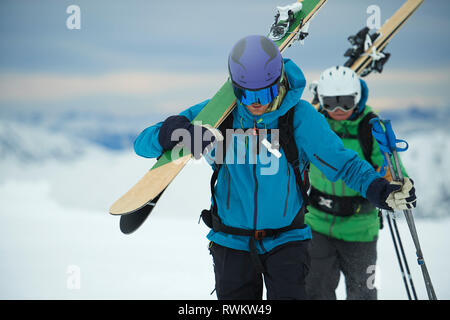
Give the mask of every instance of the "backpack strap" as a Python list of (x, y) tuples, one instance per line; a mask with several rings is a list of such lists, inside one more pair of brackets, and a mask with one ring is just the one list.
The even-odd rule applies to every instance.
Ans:
[(371, 119), (378, 117), (375, 113), (369, 112), (361, 121), (358, 126), (358, 133), (357, 135), (359, 143), (362, 149), (365, 160), (368, 162), (376, 169), (379, 167), (375, 164), (374, 164), (371, 158), (373, 147), (372, 125), (369, 123)]
[[(218, 129), (221, 133), (224, 138), (223, 143), (217, 144), (216, 156), (221, 154), (222, 159), (218, 162), (214, 162), (214, 170), (210, 182), (210, 186), (213, 204), (212, 205), (211, 210), (217, 217), (217, 204), (215, 196), (214, 188), (218, 177), (219, 171), (226, 159), (226, 151), (229, 145), (230, 141), (229, 137), (226, 133), (227, 129), (233, 129), (233, 119), (234, 121), (233, 113), (230, 113), (219, 126)], [(211, 223), (208, 221), (203, 221), (210, 227)], [(206, 220), (203, 217), (203, 212), (202, 215), (203, 220)]]
[(305, 167), (304, 176), (302, 179), (300, 167), (300, 163), (298, 155), (298, 148), (294, 136), (294, 122), (295, 108), (291, 108), (286, 114), (279, 118), (279, 123), (280, 145), (284, 152), (286, 156), (287, 160), (293, 168), (297, 184), (300, 190), (303, 200), (305, 206), (309, 204), (309, 200), (308, 191), (310, 187), (309, 177), (307, 173), (309, 166)]

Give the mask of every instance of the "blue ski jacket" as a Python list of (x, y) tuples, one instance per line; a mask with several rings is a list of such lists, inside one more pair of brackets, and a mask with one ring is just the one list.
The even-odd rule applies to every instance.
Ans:
[[(297, 184), (292, 166), (288, 163), (282, 149), (280, 158), (275, 157), (261, 146), (259, 153), (254, 151), (256, 147), (251, 137), (237, 134), (233, 147), (235, 152), (227, 150), (225, 163), (220, 168), (215, 189), (217, 212), (223, 224), (233, 227), (252, 230), (279, 229), (290, 225), (302, 206), (303, 200)], [(289, 88), (283, 101), (278, 109), (260, 116), (253, 116), (244, 105), (238, 105), (233, 112), (233, 128), (240, 129), (252, 128), (267, 129), (276, 129), (278, 125), (278, 118), (286, 113), (290, 108), (295, 108), (294, 119), (294, 138), (298, 149), (301, 171), (305, 170), (307, 164), (311, 162), (324, 173), (328, 180), (335, 181), (341, 179), (351, 188), (366, 196), (367, 188), (374, 179), (381, 177), (368, 162), (360, 159), (356, 152), (345, 148), (339, 137), (332, 131), (323, 115), (316, 111), (310, 103), (300, 98), (307, 82), (301, 70), (290, 58), (284, 60), (286, 74), (289, 82)], [(142, 131), (134, 143), (135, 152), (140, 156), (152, 158), (160, 156), (163, 150), (158, 141), (158, 135), (162, 121)], [(256, 243), (258, 253), (263, 254), (282, 244), (293, 241), (306, 240), (312, 237), (310, 227), (305, 224), (304, 228), (287, 231), (275, 237), (267, 237)], [(231, 235), (211, 230), (207, 236), (209, 240), (230, 248), (249, 251), (249, 236)], [(209, 100), (207, 100), (180, 113), (192, 121)], [(214, 149), (207, 157), (214, 157)], [(270, 134), (266, 139), (271, 140)]]

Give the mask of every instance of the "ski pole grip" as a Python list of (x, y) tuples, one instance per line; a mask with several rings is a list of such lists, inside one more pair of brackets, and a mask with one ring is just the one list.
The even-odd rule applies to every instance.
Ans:
[[(409, 146), (407, 142), (404, 140), (397, 139), (394, 132), (392, 128), (391, 121), (386, 119), (383, 123), (385, 127), (386, 131), (386, 134), (389, 145), (391, 152), (395, 151), (402, 152), (407, 150)], [(401, 148), (396, 146), (399, 143), (404, 143), (406, 147)]]
[(378, 118), (374, 118), (369, 121), (369, 122), (372, 126), (372, 134), (373, 136), (376, 140), (379, 146), (382, 153), (388, 153), (389, 155), (392, 154), (391, 150), (389, 147), (389, 143), (388, 138), (384, 129), (382, 125), (382, 121)]
[(385, 129), (388, 144), (389, 148), (391, 151), (396, 150), (396, 137), (391, 125), (391, 121), (389, 120), (384, 120), (383, 122)]

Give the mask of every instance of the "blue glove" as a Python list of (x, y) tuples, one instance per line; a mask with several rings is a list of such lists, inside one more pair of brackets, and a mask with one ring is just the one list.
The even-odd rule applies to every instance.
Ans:
[[(196, 159), (199, 159), (209, 148), (217, 140), (221, 140), (223, 139), (218, 130), (206, 125), (193, 125), (186, 116), (175, 115), (177, 116), (171, 116), (164, 121), (159, 131), (158, 140), (161, 146), (165, 150), (172, 150), (178, 143), (182, 142), (183, 145), (188, 148)], [(198, 130), (200, 130), (200, 135), (197, 131), (197, 137), (194, 133)]]
[(405, 177), (403, 182), (394, 181), (390, 182), (382, 178), (377, 178), (369, 186), (366, 193), (367, 199), (374, 205), (379, 208), (386, 210), (404, 210), (416, 207), (417, 197), (416, 199), (414, 184), (412, 180)]

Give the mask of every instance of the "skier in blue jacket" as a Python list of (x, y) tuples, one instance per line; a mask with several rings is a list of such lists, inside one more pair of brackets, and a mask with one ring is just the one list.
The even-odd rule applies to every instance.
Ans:
[[(306, 84), (302, 71), (292, 60), (283, 59), (275, 44), (264, 36), (247, 36), (235, 44), (229, 56), (228, 63), (231, 83), (237, 99), (237, 106), (232, 113), (232, 129), (239, 129), (230, 135), (232, 143), (223, 147), (226, 151), (223, 162), (218, 161), (218, 146), (225, 133), (204, 125), (190, 123), (208, 102), (207, 100), (144, 130), (135, 141), (135, 152), (141, 156), (151, 158), (158, 157), (166, 150), (171, 150), (179, 143), (188, 147), (196, 158), (202, 155), (209, 159), (214, 170), (212, 185), (212, 209), (204, 213), (212, 228), (207, 237), (210, 241), (210, 251), (213, 256), (217, 299), (261, 299), (264, 280), (268, 299), (305, 299), (305, 278), (309, 268), (308, 241), (312, 237), (310, 228), (303, 221), (307, 196), (302, 185), (309, 162), (313, 163), (331, 181), (342, 179), (347, 185), (371, 201), (375, 206), (386, 209), (402, 209), (414, 206), (416, 201), (415, 192), (410, 183), (401, 185), (389, 182), (381, 177), (368, 162), (361, 160), (355, 152), (344, 147), (341, 141), (329, 127), (324, 117), (309, 102), (300, 99)], [(289, 140), (297, 146), (297, 161), (294, 165), (287, 160), (287, 154), (283, 148), (277, 148), (276, 135), (281, 119), (289, 113), (293, 114), (293, 133)], [(260, 134), (260, 129), (265, 139), (252, 139)], [(184, 130), (189, 135), (180, 135), (178, 130)], [(200, 129), (200, 139), (193, 133)]]

